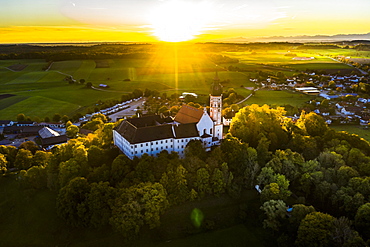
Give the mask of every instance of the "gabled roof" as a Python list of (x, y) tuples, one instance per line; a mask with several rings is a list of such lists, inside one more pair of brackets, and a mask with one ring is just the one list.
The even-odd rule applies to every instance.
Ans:
[[(126, 139), (130, 144), (134, 144), (153, 141), (175, 138), (177, 139), (182, 138), (198, 137), (199, 136), (197, 128), (196, 123), (178, 124), (179, 125), (172, 124), (154, 125), (156, 126), (138, 127), (134, 126), (129, 120), (127, 120), (120, 123), (115, 129), (118, 133)], [(142, 118), (138, 118), (135, 121), (136, 125)]]
[(196, 123), (187, 123), (189, 124), (184, 124), (174, 125), (175, 138), (185, 138), (194, 137), (198, 137), (199, 135), (196, 125)]
[(178, 113), (176, 115), (174, 121), (182, 124), (191, 123), (198, 123), (201, 118), (203, 114), (203, 110), (187, 105), (183, 105), (185, 106), (182, 106)]
[[(153, 126), (145, 127), (139, 127), (139, 128), (135, 126), (131, 123), (127, 121), (123, 121), (115, 130), (120, 134), (129, 142), (132, 144), (140, 143), (144, 142), (148, 142), (157, 140), (173, 138), (174, 136), (173, 132), (172, 131), (172, 125), (168, 125), (168, 124)], [(137, 118), (140, 119), (142, 118)]]
[(59, 136), (61, 135), (57, 132), (47, 127), (45, 127), (38, 131), (40, 137), (44, 139), (47, 138), (58, 136)]
[(144, 116), (144, 117), (128, 119), (127, 121), (134, 125), (134, 126), (138, 128), (145, 127), (161, 125), (161, 124), (170, 122), (174, 121), (170, 118), (162, 118), (161, 116), (157, 115), (150, 115), (148, 116)]

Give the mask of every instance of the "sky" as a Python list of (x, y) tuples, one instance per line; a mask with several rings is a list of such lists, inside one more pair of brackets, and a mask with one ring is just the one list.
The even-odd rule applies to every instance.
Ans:
[(251, 39), (274, 36), (324, 35), (347, 34), (362, 34), (370, 32), (370, 0), (231, 0), (105, 0), (0, 0), (0, 43), (70, 42), (87, 42), (104, 41), (122, 42), (187, 41), (209, 41), (240, 37)]

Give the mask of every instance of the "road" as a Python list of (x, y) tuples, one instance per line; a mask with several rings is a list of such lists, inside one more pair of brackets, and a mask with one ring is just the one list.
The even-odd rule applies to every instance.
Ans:
[(146, 99), (144, 98), (141, 99), (137, 101), (134, 101), (126, 105), (130, 107), (129, 108), (122, 110), (118, 112), (114, 113), (110, 115), (108, 115), (112, 120), (112, 122), (116, 122), (118, 118), (126, 117), (130, 116), (130, 117), (136, 113), (137, 106), (138, 108), (139, 106), (141, 110), (143, 107), (143, 103), (144, 103)]
[(356, 69), (362, 73), (364, 75), (368, 75), (368, 73), (367, 72), (356, 67), (351, 64), (348, 64), (340, 61), (334, 58), (326, 56), (329, 58), (337, 62), (345, 64)]

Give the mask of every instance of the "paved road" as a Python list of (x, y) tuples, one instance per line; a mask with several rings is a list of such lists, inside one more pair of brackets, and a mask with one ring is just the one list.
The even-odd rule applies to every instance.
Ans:
[(367, 72), (356, 67), (351, 64), (348, 64), (340, 61), (334, 58), (326, 56), (329, 58), (337, 62), (345, 64), (356, 69), (362, 73), (364, 75), (368, 75), (368, 73)]
[(131, 107), (128, 108), (110, 115), (107, 115), (113, 120), (111, 121), (116, 122), (118, 118), (126, 117), (130, 117), (136, 113), (135, 109), (136, 110), (139, 105), (142, 111), (143, 106), (143, 102), (144, 103), (146, 99), (144, 98), (141, 99), (137, 101), (134, 101), (126, 105)]

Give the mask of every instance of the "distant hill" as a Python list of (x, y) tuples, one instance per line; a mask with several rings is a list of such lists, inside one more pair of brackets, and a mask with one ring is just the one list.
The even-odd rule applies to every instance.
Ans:
[(256, 42), (283, 42), (281, 41), (290, 42), (329, 42), (350, 41), (356, 43), (366, 44), (370, 43), (370, 32), (365, 34), (339, 34), (330, 36), (328, 35), (320, 35), (310, 36), (306, 35), (298, 36), (277, 36), (265, 37), (255, 38), (239, 37), (220, 40), (218, 41), (227, 42), (237, 43)]

